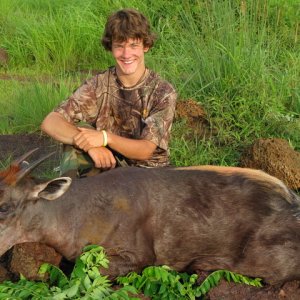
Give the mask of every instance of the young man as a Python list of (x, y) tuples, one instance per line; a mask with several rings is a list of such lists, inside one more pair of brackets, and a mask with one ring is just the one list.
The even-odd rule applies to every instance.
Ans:
[[(175, 111), (176, 93), (173, 87), (145, 66), (144, 55), (153, 46), (155, 38), (151, 32), (148, 21), (144, 15), (133, 9), (123, 9), (112, 14), (108, 19), (102, 39), (102, 44), (106, 50), (111, 51), (116, 65), (90, 79), (75, 91), (72, 95), (45, 118), (41, 126), (42, 130), (55, 139), (66, 145), (63, 158), (61, 166), (61, 173), (64, 174), (73, 169), (79, 169), (79, 176), (89, 170), (91, 163), (100, 171), (116, 167), (116, 159), (124, 159), (127, 165), (151, 167), (167, 166), (169, 162), (169, 152), (168, 145), (172, 123)], [(79, 122), (89, 124), (91, 128), (81, 127)]]

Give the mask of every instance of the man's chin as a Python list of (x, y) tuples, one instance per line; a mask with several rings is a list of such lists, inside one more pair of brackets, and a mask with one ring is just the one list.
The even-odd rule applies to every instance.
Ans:
[(136, 69), (130, 68), (131, 69), (127, 68), (129, 69), (122, 68), (121, 71), (122, 74), (126, 76), (127, 75), (131, 75), (135, 73), (136, 71)]
[(124, 75), (130, 75), (134, 74), (137, 70), (137, 66), (133, 65), (130, 66), (122, 65), (117, 66), (119, 67), (120, 74), (121, 72)]

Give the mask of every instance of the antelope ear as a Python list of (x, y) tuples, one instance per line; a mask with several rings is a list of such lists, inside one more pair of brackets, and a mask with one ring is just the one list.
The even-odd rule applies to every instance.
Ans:
[(61, 177), (49, 181), (47, 182), (36, 185), (32, 191), (29, 198), (33, 199), (42, 198), (48, 200), (54, 200), (58, 198), (64, 194), (68, 189), (72, 183), (72, 179), (69, 177)]

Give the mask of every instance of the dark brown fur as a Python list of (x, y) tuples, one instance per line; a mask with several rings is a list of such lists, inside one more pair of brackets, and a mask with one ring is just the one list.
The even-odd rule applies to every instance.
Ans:
[[(68, 259), (74, 259), (86, 244), (100, 244), (106, 248), (110, 261), (110, 269), (105, 272), (112, 277), (140, 270), (149, 265), (168, 265), (175, 270), (195, 272), (201, 270), (226, 269), (250, 276), (261, 277), (271, 283), (300, 278), (300, 199), (277, 179), (262, 172), (248, 169), (202, 166), (204, 167), (148, 169), (129, 167), (112, 170), (93, 177), (74, 180), (68, 190), (57, 196), (53, 196), (62, 186), (67, 185), (67, 179), (62, 178), (57, 181), (42, 185), (34, 183), (31, 179), (25, 178), (15, 186), (8, 184), (5, 179), (0, 200), (0, 252), (2, 253), (16, 243), (34, 241), (44, 242), (53, 247)], [(10, 211), (2, 213), (1, 208), (10, 203), (14, 204)], [(49, 202), (50, 196), (59, 199)]]

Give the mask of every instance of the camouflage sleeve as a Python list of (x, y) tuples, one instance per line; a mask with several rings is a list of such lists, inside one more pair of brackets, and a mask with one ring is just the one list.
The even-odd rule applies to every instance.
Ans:
[(153, 94), (154, 100), (153, 102), (154, 104), (148, 116), (144, 121), (145, 126), (142, 131), (141, 138), (147, 140), (151, 141), (164, 150), (168, 150), (168, 145), (170, 137), (171, 129), (175, 112), (176, 102), (177, 95), (173, 87), (169, 84), (166, 85), (164, 84), (157, 89)]
[(81, 86), (67, 99), (54, 109), (54, 111), (59, 113), (63, 115), (66, 120), (72, 123), (77, 123), (81, 121), (86, 122), (90, 124), (94, 123), (96, 119), (98, 114), (98, 110), (96, 92), (96, 79), (95, 77), (85, 82), (82, 86)]

